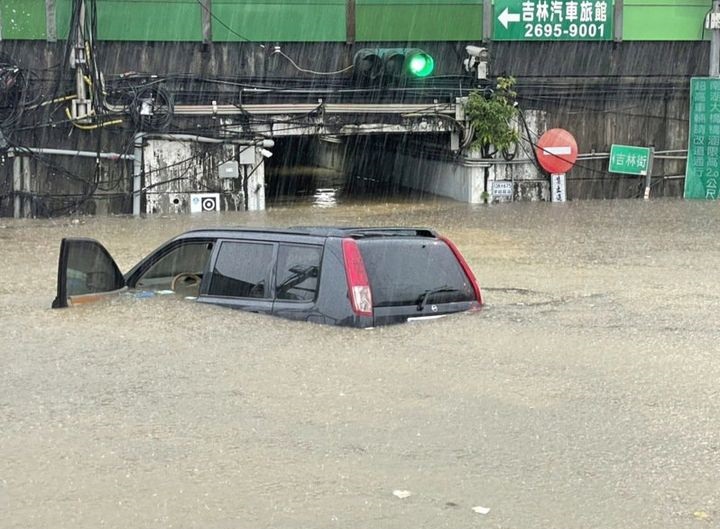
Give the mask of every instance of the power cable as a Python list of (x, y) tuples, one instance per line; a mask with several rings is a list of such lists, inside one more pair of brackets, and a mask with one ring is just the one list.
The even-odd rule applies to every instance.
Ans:
[(289, 61), (294, 68), (299, 71), (304, 73), (308, 73), (316, 75), (337, 75), (348, 71), (354, 68), (353, 64), (336, 71), (324, 72), (317, 71), (300, 67), (293, 59), (279, 49), (277, 46), (272, 53), (280, 55)]
[[(206, 13), (210, 16), (222, 26), (236, 36), (243, 40), (247, 42), (253, 42), (252, 40), (245, 36), (237, 32), (218, 17), (200, 0), (196, 0), (196, 1)], [(265, 45), (257, 43), (258, 47), (265, 49)]]

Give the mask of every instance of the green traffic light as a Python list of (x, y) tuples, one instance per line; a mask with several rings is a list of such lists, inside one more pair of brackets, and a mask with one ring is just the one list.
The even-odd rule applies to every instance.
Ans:
[(415, 77), (422, 78), (429, 76), (432, 72), (434, 68), (434, 60), (430, 55), (421, 52), (417, 52), (410, 55), (408, 59), (408, 70), (411, 75)]
[(410, 78), (421, 79), (428, 77), (433, 73), (435, 64), (433, 57), (423, 50), (418, 48), (362, 48), (356, 52), (353, 60), (354, 72), (354, 77), (365, 82), (375, 82), (387, 84), (397, 82), (402, 82)]

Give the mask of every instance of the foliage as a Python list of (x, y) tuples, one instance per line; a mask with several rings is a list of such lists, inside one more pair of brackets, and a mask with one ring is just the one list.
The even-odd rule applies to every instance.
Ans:
[(518, 132), (512, 125), (518, 114), (515, 104), (516, 93), (514, 89), (516, 82), (513, 77), (498, 77), (496, 89), (483, 91), (475, 90), (470, 93), (465, 109), (467, 118), (474, 129), (474, 137), (471, 148), (481, 150), (484, 158), (492, 156), (490, 149), (493, 145), (496, 152), (501, 150), (512, 151), (519, 138)]

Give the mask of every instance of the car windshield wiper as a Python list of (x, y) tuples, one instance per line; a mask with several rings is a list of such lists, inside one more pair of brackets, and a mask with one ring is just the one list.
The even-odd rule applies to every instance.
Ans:
[(317, 278), (319, 270), (317, 266), (312, 265), (307, 267), (295, 266), (290, 268), (289, 271), (293, 273), (278, 286), (278, 292), (286, 292), (303, 282), (307, 279), (312, 277)]
[(463, 292), (459, 289), (448, 286), (444, 286), (438, 288), (426, 290), (418, 299), (417, 308), (418, 311), (422, 311), (427, 303), (428, 299), (433, 295), (440, 293), (461, 293)]

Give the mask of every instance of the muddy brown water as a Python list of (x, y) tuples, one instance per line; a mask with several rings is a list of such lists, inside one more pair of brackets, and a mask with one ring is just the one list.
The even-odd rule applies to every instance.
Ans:
[[(720, 525), (720, 292), (718, 279), (720, 215), (717, 205), (676, 200), (524, 204), (482, 207), (430, 200), (347, 204), (339, 208), (281, 207), (257, 214), (227, 214), (141, 219), (122, 217), (40, 220), (0, 219), (0, 528), (463, 528), (702, 528)], [(298, 323), (168, 298), (137, 299), (129, 296), (93, 306), (57, 311), (48, 309), (54, 293), (58, 246), (62, 236), (88, 236), (102, 240), (124, 270), (168, 238), (188, 228), (229, 224), (259, 226), (306, 224), (428, 225), (451, 237), (463, 251), (485, 291), (487, 307), (481, 314), (458, 315), (434, 322), (361, 330)], [(398, 489), (413, 493), (403, 500), (392, 494)], [(471, 510), (479, 505), (491, 509), (484, 515)]]

